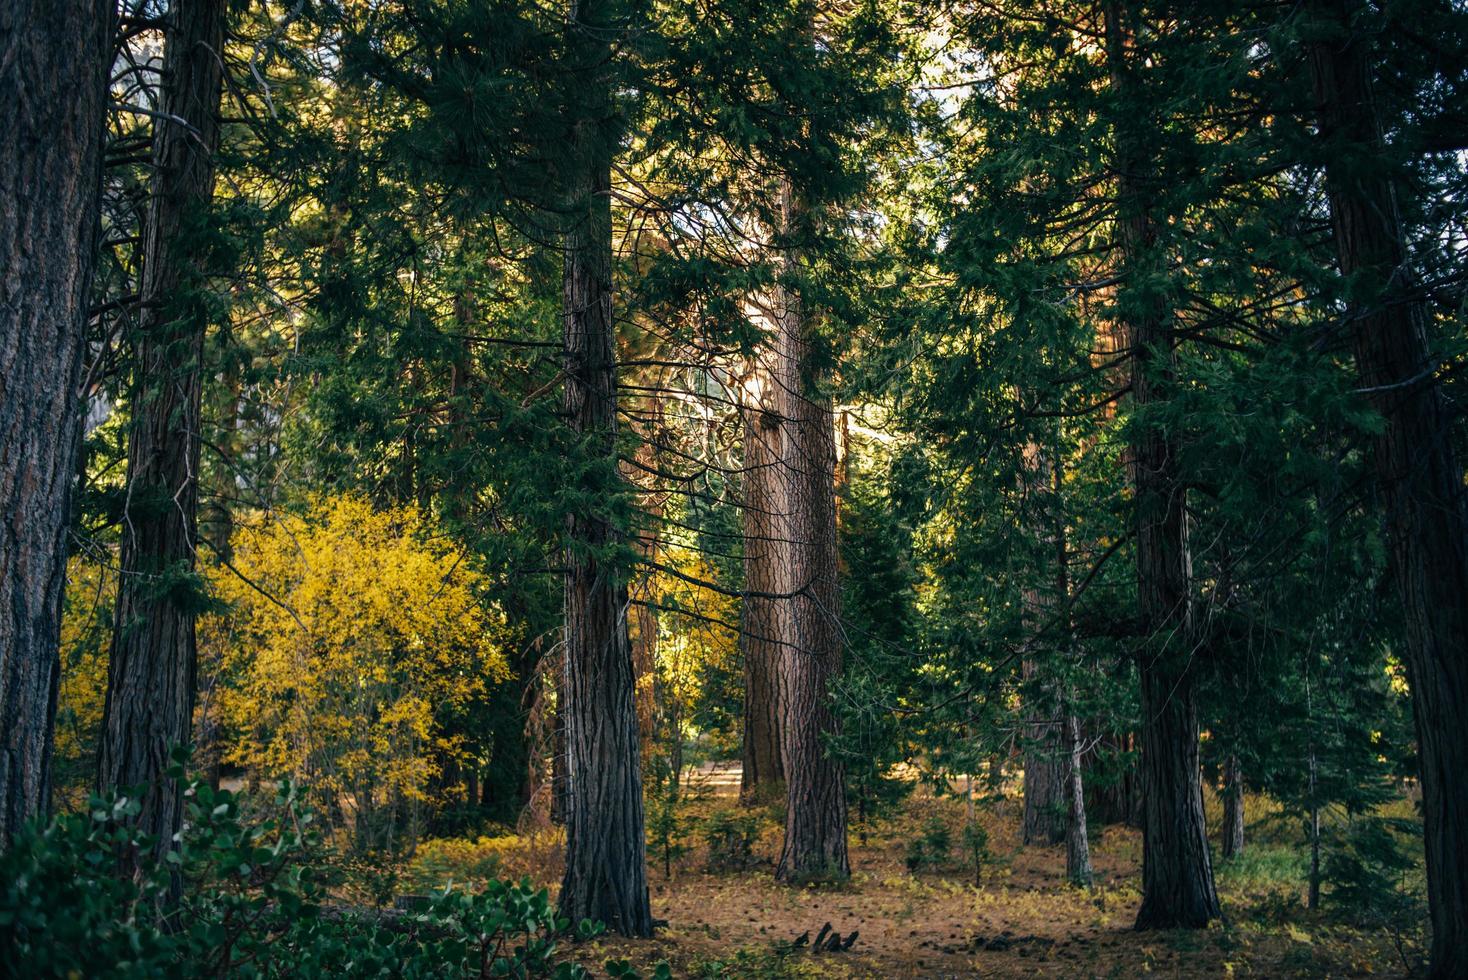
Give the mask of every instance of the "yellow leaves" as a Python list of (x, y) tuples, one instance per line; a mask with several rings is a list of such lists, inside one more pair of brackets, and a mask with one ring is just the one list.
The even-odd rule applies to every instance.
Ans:
[(234, 571), (222, 567), (211, 572), (213, 587), (230, 612), (200, 622), (200, 644), (219, 658), (222, 715), (232, 736), (225, 758), (268, 776), (294, 774), (321, 792), (351, 794), (343, 804), (361, 812), (391, 799), (422, 800), (444, 760), (460, 756), (462, 740), (441, 735), (444, 717), (483, 696), (488, 688), (511, 677), (502, 649), (507, 632), (502, 614), (484, 598), (484, 579), (412, 506), (379, 510), (361, 496), (316, 497), (301, 516), (276, 516), (243, 523), (234, 537)]

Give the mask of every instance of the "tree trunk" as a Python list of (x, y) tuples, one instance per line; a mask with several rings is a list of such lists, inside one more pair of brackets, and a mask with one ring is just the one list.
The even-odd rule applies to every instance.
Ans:
[[(1142, 712), (1143, 896), (1136, 928), (1201, 928), (1220, 915), (1205, 826), (1193, 681), (1188, 668), (1194, 656), (1190, 588), (1190, 560), (1184, 489), (1178, 474), (1179, 445), (1162, 425), (1134, 423), (1130, 452), (1134, 496), (1139, 613), (1145, 637), (1138, 661)], [(1119, 242), (1124, 280), (1118, 288), (1118, 303), (1130, 346), (1131, 398), (1140, 413), (1166, 401), (1175, 382), (1175, 347), (1167, 301), (1156, 283), (1165, 277), (1147, 204), (1153, 193), (1146, 175), (1150, 156), (1136, 121), (1123, 116), (1116, 121)], [(1120, 19), (1117, 2), (1106, 6), (1107, 54), (1114, 91), (1127, 96), (1132, 86), (1127, 58), (1133, 32)]]
[[(768, 595), (778, 591), (781, 548), (776, 536), (775, 511), (780, 499), (779, 451), (781, 432), (777, 415), (767, 404), (742, 406), (744, 436), (742, 524), (745, 589), (748, 593), (741, 602), (740, 639), (744, 674), (743, 739), (741, 799), (749, 804), (777, 799), (785, 792), (777, 677), (781, 652), (783, 602)], [(756, 394), (762, 401), (770, 397), (769, 371), (757, 373)]]
[[(589, 508), (568, 515), (564, 607), (565, 649), (560, 707), (564, 714), (567, 755), (566, 865), (559, 901), (560, 913), (571, 921), (594, 920), (625, 936), (650, 936), (653, 927), (648, 894), (635, 681), (627, 623), (628, 593), (625, 577), (606, 554), (618, 536), (606, 511)], [(611, 157), (616, 140), (609, 80), (604, 73), (611, 54), (600, 6), (593, 1), (573, 4), (569, 27), (573, 66), (585, 72), (584, 102), (574, 108), (573, 140), (569, 148), (571, 223), (564, 240), (564, 281), (565, 415), (587, 451), (601, 454), (606, 473), (616, 474), (616, 388), (612, 294)], [(587, 490), (607, 484), (594, 465)]]
[(1341, 273), (1352, 279), (1350, 322), (1354, 322), (1354, 355), (1360, 381), (1385, 423), (1375, 442), (1375, 468), (1385, 509), (1391, 560), (1406, 621), (1405, 657), (1421, 766), (1427, 883), (1433, 932), (1430, 977), (1468, 977), (1468, 737), (1468, 535), (1462, 475), (1451, 438), (1452, 414), (1433, 379), (1426, 310), (1414, 291), (1396, 199), (1397, 189), (1379, 156), (1384, 143), (1374, 95), (1367, 38), (1352, 33), (1351, 18), (1363, 6), (1351, 0), (1316, 0), (1308, 54), (1314, 83), (1331, 213)]
[[(1061, 754), (1061, 726), (1044, 712), (1054, 710), (1054, 705), (1032, 703), (1039, 698), (1033, 698), (1027, 711), (1024, 755), (1022, 840), (1024, 844), (1040, 843), (1053, 846), (1066, 838), (1066, 765)], [(1036, 670), (1034, 662), (1026, 659), (1021, 668), (1027, 682), (1032, 681)], [(1030, 684), (1030, 690), (1039, 690), (1038, 685)]]
[(1242, 775), (1237, 757), (1231, 753), (1225, 761), (1223, 795), (1224, 814), (1222, 830), (1221, 853), (1225, 859), (1241, 855), (1244, 848), (1245, 834)]
[(155, 121), (153, 182), (145, 234), (141, 321), (130, 411), (127, 494), (122, 519), (119, 587), (98, 766), (98, 787), (102, 791), (145, 785), (137, 826), (157, 839), (158, 856), (170, 850), (183, 813), (180, 786), (166, 777), (172, 749), (190, 743), (196, 664), (195, 617), (202, 599), (195, 573), (202, 367), (205, 333), (211, 314), (204, 290), (203, 236), (213, 192), (225, 14), (223, 0), (175, 0), (170, 10), (161, 109), (169, 118)]
[(84, 396), (80, 388), (98, 217), (98, 204), (112, 30), (112, 4), (104, 0), (24, 0), (0, 8), (0, 177), (0, 473), (0, 587), (4, 596), (0, 635), (0, 847), (4, 847), (26, 821), (46, 811), (59, 664), (58, 653), (71, 489), (75, 475)]
[[(781, 579), (777, 593), (788, 594), (792, 632), (782, 638), (777, 684), (782, 751), (787, 784), (787, 814), (784, 843), (775, 875), (786, 882), (848, 877), (847, 815), (843, 767), (827, 753), (823, 739), (839, 730), (828, 699), (829, 681), (839, 672), (842, 658), (834, 488), (835, 451), (834, 422), (829, 399), (819, 391), (807, 333), (808, 326), (797, 292), (787, 283), (776, 288), (778, 321), (773, 378), (780, 410), (782, 499), (776, 508), (775, 539), (787, 556), (779, 564)], [(803, 221), (790, 186), (784, 182), (781, 191), (784, 235), (799, 234)], [(795, 252), (786, 252), (785, 274), (796, 273)]]
[(1081, 758), (1081, 740), (1079, 720), (1068, 710), (1065, 719), (1065, 740), (1067, 747), (1067, 799), (1068, 807), (1065, 837), (1067, 854), (1067, 878), (1075, 885), (1089, 889), (1093, 881), (1084, 798), (1083, 772)]

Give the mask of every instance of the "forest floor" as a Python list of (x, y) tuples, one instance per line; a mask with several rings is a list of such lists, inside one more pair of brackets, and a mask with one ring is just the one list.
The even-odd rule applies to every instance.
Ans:
[[(649, 870), (653, 914), (668, 923), (650, 940), (599, 939), (570, 949), (579, 961), (594, 967), (609, 957), (626, 958), (645, 970), (665, 958), (677, 977), (735, 978), (1180, 977), (1315, 977), (1410, 976), (1405, 963), (1421, 962), (1421, 922), (1399, 923), (1390, 929), (1365, 930), (1303, 907), (1306, 849), (1280, 830), (1287, 822), (1268, 819), (1268, 801), (1250, 799), (1247, 809), (1269, 833), (1255, 832), (1244, 857), (1218, 866), (1218, 887), (1227, 920), (1205, 931), (1135, 932), (1131, 927), (1140, 899), (1141, 834), (1130, 827), (1095, 828), (1090, 839), (1097, 886), (1089, 894), (1065, 883), (1063, 846), (1021, 846), (1019, 799), (1005, 799), (977, 809), (991, 852), (976, 884), (973, 864), (960, 860), (966, 804), (918, 789), (887, 818), (851, 833), (851, 880), (840, 886), (785, 887), (772, 881), (781, 836), (778, 808), (754, 811), (758, 838), (747, 870), (711, 872), (704, 828), (716, 813), (737, 820), (735, 781), (726, 770), (713, 772), (675, 823), (675, 848), (666, 864), (650, 831)], [(421, 849), (416, 876), (421, 885), (445, 874), (463, 882), (466, 860), (485, 859), (496, 874), (528, 875), (554, 890), (558, 870), (553, 839), (509, 836), (472, 842), (431, 842)], [(951, 860), (922, 870), (909, 869), (912, 842), (929, 838), (938, 826), (950, 829)], [(860, 933), (848, 952), (816, 952), (792, 945), (805, 932), (814, 937), (825, 923), (840, 934)]]

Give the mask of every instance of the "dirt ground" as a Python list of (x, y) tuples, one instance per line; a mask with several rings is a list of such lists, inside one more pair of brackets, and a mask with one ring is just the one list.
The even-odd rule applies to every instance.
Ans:
[[(951, 864), (932, 870), (910, 871), (906, 861), (909, 843), (938, 819), (956, 830), (966, 821), (964, 803), (918, 791), (891, 817), (851, 836), (852, 877), (845, 885), (795, 888), (777, 885), (771, 876), (781, 837), (779, 812), (763, 812), (753, 866), (738, 872), (709, 873), (697, 815), (734, 807), (738, 771), (710, 773), (687, 832), (686, 847), (665, 876), (661, 856), (650, 843), (649, 872), (653, 913), (667, 923), (650, 941), (600, 940), (575, 947), (575, 958), (593, 968), (609, 957), (627, 958), (645, 970), (665, 958), (677, 977), (1089, 978), (1172, 977), (1402, 977), (1420, 953), (1417, 924), (1403, 924), (1403, 935), (1354, 929), (1301, 908), (1300, 882), (1219, 873), (1219, 890), (1228, 920), (1205, 931), (1135, 933), (1131, 927), (1140, 900), (1140, 832), (1119, 826), (1093, 830), (1091, 844), (1097, 885), (1089, 894), (1064, 882), (1064, 847), (1021, 846), (1019, 799), (1007, 799), (978, 810), (992, 855), (975, 884), (973, 866), (961, 864), (956, 844)], [(815, 936), (827, 922), (835, 933), (858, 935), (847, 952), (813, 952), (792, 944), (804, 933)], [(541, 863), (535, 876), (553, 887), (555, 870)]]

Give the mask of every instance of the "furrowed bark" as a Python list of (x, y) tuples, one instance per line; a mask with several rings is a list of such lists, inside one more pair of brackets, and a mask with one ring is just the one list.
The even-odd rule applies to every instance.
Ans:
[[(782, 638), (776, 697), (782, 715), (781, 736), (787, 787), (787, 815), (784, 844), (775, 875), (779, 880), (791, 882), (849, 876), (844, 769), (826, 751), (823, 738), (839, 729), (828, 700), (830, 680), (841, 671), (842, 643), (839, 621), (838, 564), (834, 498), (835, 456), (834, 420), (829, 399), (819, 391), (807, 333), (809, 327), (798, 294), (786, 284), (777, 288), (778, 331), (775, 343), (774, 390), (780, 407), (782, 497), (775, 526), (775, 538), (787, 551), (778, 592), (789, 595), (793, 632)], [(781, 189), (785, 234), (798, 229), (803, 218), (788, 182)], [(794, 272), (795, 256), (787, 251), (786, 272)]]
[[(624, 936), (649, 936), (653, 930), (648, 894), (635, 681), (627, 620), (628, 590), (624, 574), (604, 557), (618, 536), (609, 515), (594, 508), (568, 514), (564, 606), (565, 646), (560, 708), (564, 715), (566, 750), (566, 866), (559, 899), (560, 913), (572, 921), (597, 920)], [(615, 140), (610, 84), (604, 69), (611, 57), (602, 5), (598, 0), (573, 4), (568, 25), (573, 59), (583, 71), (570, 152), (572, 223), (564, 239), (564, 301), (565, 415), (587, 450), (603, 456), (609, 472), (616, 472), (616, 387), (612, 283), (611, 160)]]
[[(1221, 914), (1215, 890), (1205, 824), (1199, 758), (1199, 728), (1190, 666), (1194, 651), (1190, 588), (1191, 567), (1184, 490), (1178, 471), (1179, 446), (1161, 425), (1134, 423), (1130, 451), (1134, 501), (1139, 611), (1146, 632), (1138, 662), (1142, 712), (1143, 896), (1135, 928), (1201, 928)], [(1156, 284), (1163, 276), (1155, 246), (1156, 231), (1147, 209), (1151, 194), (1146, 175), (1149, 161), (1133, 120), (1119, 117), (1116, 123), (1119, 242), (1124, 279), (1117, 290), (1130, 348), (1131, 396), (1135, 410), (1143, 412), (1166, 401), (1175, 382), (1176, 354), (1167, 301)], [(1128, 51), (1132, 31), (1123, 21), (1118, 2), (1106, 5), (1107, 54), (1114, 92), (1130, 94)]]
[(102, 792), (144, 786), (137, 826), (157, 839), (156, 854), (168, 852), (183, 815), (179, 784), (167, 778), (171, 749), (190, 743), (197, 658), (195, 620), (201, 597), (195, 576), (202, 367), (206, 329), (211, 316), (204, 290), (201, 235), (212, 200), (221, 90), (225, 7), (223, 0), (174, 0), (168, 18), (161, 110), (167, 117), (155, 122), (153, 183), (144, 241), (143, 301), (130, 413), (127, 496), (122, 519), (119, 586), (98, 765), (98, 787)]
[(1433, 932), (1429, 974), (1433, 978), (1468, 978), (1468, 735), (1468, 517), (1465, 513), (1463, 474), (1453, 450), (1452, 412), (1434, 378), (1427, 312), (1414, 288), (1397, 199), (1399, 189), (1380, 158), (1385, 141), (1373, 86), (1369, 39), (1351, 24), (1365, 6), (1351, 0), (1313, 0), (1307, 45), (1340, 273), (1349, 278), (1355, 361), (1361, 385), (1385, 422), (1374, 446), (1375, 468), (1385, 511), (1391, 562), (1406, 621), (1405, 655), (1421, 769), (1428, 894)]
[(25, 822), (46, 811), (59, 664), (58, 654), (71, 490), (75, 478), (84, 396), (80, 389), (98, 218), (99, 189), (110, 61), (113, 7), (109, 0), (19, 0), (0, 8), (0, 219), (0, 526), (0, 585), (4, 598), (0, 629), (0, 847), (4, 847)]
[(752, 594), (742, 599), (740, 642), (744, 673), (744, 718), (741, 789), (741, 801), (752, 803), (778, 799), (785, 793), (785, 773), (782, 754), (781, 710), (777, 700), (781, 645), (789, 604), (769, 596), (778, 590), (782, 550), (776, 538), (776, 509), (780, 504), (780, 427), (778, 413), (769, 402), (773, 393), (770, 372), (761, 364), (746, 387), (752, 403), (741, 407), (744, 435), (742, 524), (745, 589)]

